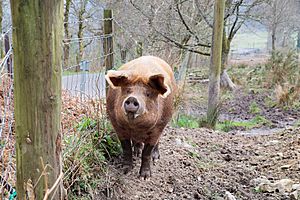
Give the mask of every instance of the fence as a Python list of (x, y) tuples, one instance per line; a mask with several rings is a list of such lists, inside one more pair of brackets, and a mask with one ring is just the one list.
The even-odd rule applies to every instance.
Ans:
[(1, 43), (4, 44), (4, 48), (1, 52), (5, 49), (5, 54), (2, 58), (0, 64), (0, 75), (1, 79), (0, 86), (0, 142), (0, 194), (3, 200), (5, 195), (11, 198), (10, 199), (14, 198), (16, 194), (14, 187), (14, 185), (16, 178), (15, 153), (15, 143), (14, 124), (14, 120), (13, 113), (14, 115), (13, 100), (13, 91), (12, 56), (12, 47), (10, 44), (11, 34), (12, 28), (10, 27), (0, 38)]
[[(105, 86), (104, 74), (107, 69), (118, 67), (123, 63), (142, 54), (142, 43), (134, 40), (131, 34), (124, 29), (113, 17), (111, 11), (104, 11), (103, 28), (103, 33), (96, 35), (86, 35), (80, 38), (67, 38), (62, 42), (64, 50), (69, 49), (68, 56), (64, 55), (64, 61), (62, 79), (62, 131), (63, 137), (64, 181), (65, 188), (68, 190), (78, 181), (77, 176), (80, 172), (83, 161), (93, 153), (90, 149), (83, 151), (82, 146), (87, 144), (88, 140), (92, 140), (96, 132), (99, 133), (99, 127), (106, 128), (106, 119), (104, 110)], [(13, 65), (12, 58), (13, 50), (10, 44), (12, 28), (9, 28), (1, 38), (1, 42), (5, 42), (5, 54), (2, 58), (0, 64), (0, 74), (1, 78), (0, 89), (0, 169), (1, 173), (0, 178), (0, 193), (1, 199), (14, 199), (16, 195), (15, 187), (16, 177), (15, 143), (14, 120), (13, 87)], [(121, 30), (123, 37), (127, 34), (127, 39), (131, 44), (129, 48), (124, 48), (114, 40), (118, 36), (114, 30)], [(74, 26), (83, 21), (68, 22)], [(101, 143), (101, 136), (100, 139), (94, 145)], [(95, 119), (101, 119), (94, 123), (98, 125), (93, 125)], [(105, 123), (100, 127), (99, 123)], [(84, 48), (80, 49), (83, 44)], [(99, 23), (99, 18), (96, 22)], [(94, 148), (90, 145), (89, 148)]]

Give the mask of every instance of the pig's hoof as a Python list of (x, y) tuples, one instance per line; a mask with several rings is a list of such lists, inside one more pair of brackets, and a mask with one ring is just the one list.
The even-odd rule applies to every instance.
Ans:
[(138, 177), (143, 178), (145, 179), (143, 180), (145, 180), (151, 177), (151, 172), (150, 168), (141, 168), (140, 170), (140, 174), (139, 172), (140, 176)]

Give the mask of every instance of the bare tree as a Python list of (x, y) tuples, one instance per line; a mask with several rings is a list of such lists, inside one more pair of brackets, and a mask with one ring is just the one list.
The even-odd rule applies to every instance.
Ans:
[[(286, 40), (287, 35), (290, 35), (289, 31), (295, 32), (296, 30), (296, 26), (299, 22), (298, 21), (299, 19), (297, 14), (299, 11), (297, 8), (296, 1), (292, 0), (267, 0), (262, 6), (260, 10), (260, 13), (262, 21), (268, 28), (271, 34), (271, 47), (272, 51), (276, 50), (276, 46), (281, 43), (282, 45), (280, 46), (285, 46)], [(280, 40), (278, 35), (281, 35), (282, 40)], [(280, 33), (282, 34), (277, 34)]]
[[(232, 90), (237, 86), (233, 83), (228, 75), (226, 70), (228, 62), (228, 58), (230, 50), (231, 43), (236, 34), (246, 21), (253, 20), (257, 20), (257, 17), (254, 16), (252, 12), (255, 8), (263, 3), (263, 0), (254, 0), (250, 1), (242, 0), (235, 1), (231, 0), (226, 0), (225, 7), (224, 23), (223, 30), (222, 57), (221, 84), (222, 87)], [(209, 14), (204, 12), (201, 7), (199, 1), (195, 0), (198, 10), (201, 15), (210, 28), (212, 28), (211, 20), (208, 19)]]
[(64, 32), (65, 32), (64, 46), (65, 56), (64, 65), (67, 66), (67, 65), (76, 66), (74, 71), (80, 71), (80, 62), (88, 57), (95, 56), (93, 57), (99, 56), (100, 48), (99, 49), (100, 43), (94, 42), (97, 40), (101, 40), (99, 36), (103, 33), (102, 26), (102, 20), (98, 20), (103, 18), (103, 4), (101, 1), (93, 0), (67, 0), (65, 4)]
[(66, 0), (65, 2), (64, 19), (64, 47), (63, 45), (64, 52), (64, 66), (68, 66), (69, 62), (70, 46), (69, 41), (70, 43), (70, 38), (71, 38), (69, 30), (69, 22), (70, 6), (72, 2), (72, 0)]
[(80, 0), (79, 3), (79, 9), (77, 13), (78, 27), (77, 38), (78, 36), (78, 53), (76, 58), (77, 62), (77, 65), (75, 70), (76, 72), (80, 71), (80, 65), (79, 65), (82, 59), (84, 51), (84, 46), (83, 33), (85, 28), (84, 21), (86, 19), (84, 16), (84, 15), (86, 12), (86, 8), (88, 0)]
[[(176, 48), (180, 49), (179, 53), (189, 51), (200, 55), (209, 56), (210, 54), (213, 16), (213, 1), (185, 0), (171, 0), (163, 1), (159, 0), (145, 1), (139, 1), (129, 0), (129, 6), (126, 6), (126, 9), (130, 10), (130, 13), (122, 12), (123, 16), (125, 14), (133, 16), (132, 12), (137, 17), (126, 17), (126, 19), (131, 18), (135, 19), (136, 22), (130, 21), (131, 25), (124, 20), (124, 24), (134, 30), (134, 33), (137, 38), (144, 36), (144, 40), (152, 40), (146, 46), (153, 46), (158, 45), (162, 47), (162, 43), (168, 44)], [(264, 0), (226, 0), (224, 20), (225, 25), (223, 31), (224, 37), (223, 46), (221, 82), (221, 86), (234, 90), (235, 86), (229, 77), (226, 71), (226, 66), (231, 42), (238, 31), (247, 20), (251, 20), (255, 17), (252, 14), (252, 10), (259, 5)], [(146, 34), (144, 30), (148, 30)], [(133, 7), (135, 10), (131, 11)], [(224, 30), (229, 30), (228, 32)]]

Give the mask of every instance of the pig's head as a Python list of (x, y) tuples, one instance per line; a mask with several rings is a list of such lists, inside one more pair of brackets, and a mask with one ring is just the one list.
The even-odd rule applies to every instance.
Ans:
[(163, 74), (155, 74), (148, 76), (144, 75), (143, 77), (136, 75), (129, 71), (119, 71), (109, 70), (106, 76), (106, 79), (112, 89), (118, 89), (119, 87), (120, 92), (116, 100), (115, 109), (118, 109), (118, 115), (124, 120), (133, 124), (143, 124), (146, 128), (155, 124), (160, 114), (161, 106), (160, 108), (159, 97), (165, 98), (171, 93), (170, 88), (165, 82), (165, 78)]

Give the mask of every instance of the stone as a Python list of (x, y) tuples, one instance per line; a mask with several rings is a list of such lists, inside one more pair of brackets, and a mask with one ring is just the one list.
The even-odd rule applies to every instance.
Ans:
[(292, 186), (292, 190), (295, 191), (296, 190), (300, 191), (300, 184), (293, 184)]
[(276, 189), (276, 191), (278, 191), (282, 194), (286, 192), (290, 192), (292, 191), (292, 187), (294, 183), (295, 182), (290, 179), (282, 179), (274, 183), (274, 185)]
[(291, 193), (290, 194), (289, 196), (291, 200), (299, 200), (300, 199), (300, 195), (298, 191), (297, 190)]
[(233, 195), (228, 191), (226, 191), (225, 194), (225, 200), (236, 200), (235, 196)]
[(285, 170), (291, 168), (291, 165), (287, 164), (288, 165), (284, 165), (280, 167), (280, 169)]

